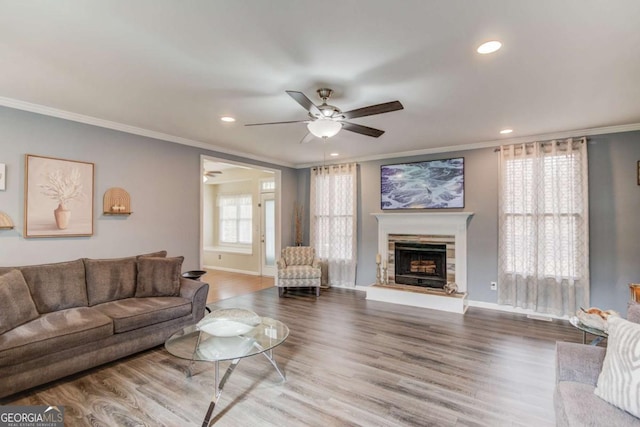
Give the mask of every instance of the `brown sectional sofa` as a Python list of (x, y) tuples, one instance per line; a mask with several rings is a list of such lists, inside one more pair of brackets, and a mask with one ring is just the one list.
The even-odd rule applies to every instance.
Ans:
[(181, 277), (182, 257), (166, 258), (166, 251), (156, 253), (126, 258), (97, 260), (83, 259), (68, 262), (18, 267), (0, 267), (0, 386), (0, 398), (112, 361), (161, 344), (172, 334), (187, 325), (195, 323), (203, 317), (209, 284)]

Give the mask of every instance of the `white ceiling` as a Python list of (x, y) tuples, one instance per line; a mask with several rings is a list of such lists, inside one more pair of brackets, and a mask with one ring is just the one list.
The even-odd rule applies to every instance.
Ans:
[[(235, 153), (242, 153), (256, 159), (297, 166), (322, 162), (326, 152), (340, 152), (340, 159), (388, 157), (395, 153), (416, 153), (496, 144), (500, 140), (610, 127), (614, 129), (640, 129), (640, 0), (430, 0), (321, 0), (218, 1), (122, 0), (96, 1), (0, 0), (0, 104)], [(317, 102), (316, 89), (326, 86), (336, 90), (331, 103), (345, 110), (398, 99), (405, 105), (402, 111), (351, 120), (387, 131), (378, 140), (343, 130), (325, 146), (318, 140), (308, 144), (297, 143), (307, 134), (304, 123), (244, 128), (245, 123), (306, 119), (306, 112), (284, 92), (298, 89)], [(500, 39), (504, 48), (492, 55), (480, 56), (474, 51), (481, 42)], [(223, 123), (218, 119), (225, 114), (237, 117), (237, 123)], [(516, 131), (507, 138), (497, 133), (508, 126)]]

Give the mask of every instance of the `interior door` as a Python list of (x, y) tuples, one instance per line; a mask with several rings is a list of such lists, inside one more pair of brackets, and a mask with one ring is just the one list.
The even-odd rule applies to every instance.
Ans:
[(274, 193), (261, 193), (261, 200), (261, 254), (262, 259), (261, 274), (265, 276), (275, 277), (276, 269), (276, 230), (275, 215), (276, 211), (275, 198)]

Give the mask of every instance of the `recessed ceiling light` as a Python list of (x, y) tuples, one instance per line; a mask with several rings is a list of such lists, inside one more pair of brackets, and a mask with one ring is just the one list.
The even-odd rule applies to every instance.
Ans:
[(513, 129), (504, 129), (500, 131), (500, 134), (509, 134), (513, 132)]
[(487, 54), (495, 52), (501, 48), (502, 44), (501, 42), (497, 41), (493, 40), (495, 41), (489, 41), (485, 43), (484, 43), (477, 48), (477, 52), (481, 54)]
[(235, 122), (236, 120), (235, 118), (228, 116), (222, 116), (220, 120), (224, 122)]
[(330, 153), (330, 156), (334, 157), (339, 156), (339, 153), (333, 152), (335, 153)]

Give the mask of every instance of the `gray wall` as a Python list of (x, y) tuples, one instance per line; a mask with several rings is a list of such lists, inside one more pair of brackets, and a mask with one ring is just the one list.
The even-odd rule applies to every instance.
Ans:
[[(590, 233), (591, 305), (605, 308), (612, 308), (625, 314), (629, 298), (628, 283), (640, 281), (640, 222), (638, 213), (640, 209), (640, 188), (637, 184), (637, 162), (640, 158), (640, 131), (589, 137)], [(490, 290), (490, 282), (497, 279), (498, 228), (497, 224), (498, 186), (498, 157), (493, 148), (489, 148), (432, 155), (361, 162), (358, 207), (358, 256), (357, 285), (369, 285), (375, 281), (375, 255), (377, 251), (377, 220), (369, 214), (382, 212), (380, 208), (380, 165), (386, 164), (458, 157), (465, 157), (465, 209), (450, 210), (474, 212), (468, 226), (468, 292), (471, 300), (492, 303), (496, 302), (496, 292)], [(298, 197), (308, 208), (309, 200), (309, 169), (298, 171)]]
[[(200, 194), (201, 172), (200, 155), (203, 154), (282, 170), (282, 245), (292, 243), (292, 234), (288, 226), (297, 189), (296, 170), (202, 149), (167, 142), (7, 108), (0, 106), (0, 163), (7, 164), (7, 189), (0, 192), (0, 210), (10, 215), (17, 227), (13, 230), (0, 230), (0, 266), (24, 265), (69, 260), (85, 257), (93, 258), (126, 256), (166, 248), (170, 255), (185, 255), (184, 270), (199, 268), (198, 262), (200, 238)], [(86, 161), (95, 163), (94, 213), (94, 236), (79, 238), (47, 238), (23, 239), (24, 191), (24, 154), (30, 154)], [(126, 217), (103, 216), (102, 200), (103, 193), (110, 187), (123, 187), (131, 194), (133, 215)]]
[(630, 297), (628, 283), (640, 283), (640, 190), (637, 165), (640, 158), (640, 132), (630, 132), (589, 137), (589, 154), (590, 235), (591, 297), (592, 305), (605, 308), (613, 308), (622, 313), (626, 313), (626, 303)]

